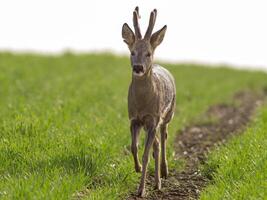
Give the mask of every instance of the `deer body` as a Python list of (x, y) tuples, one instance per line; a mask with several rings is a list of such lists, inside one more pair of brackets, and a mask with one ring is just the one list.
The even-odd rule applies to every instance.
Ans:
[[(151, 12), (149, 25), (143, 40), (138, 23), (139, 13), (138, 7), (136, 7), (133, 16), (135, 35), (126, 22), (123, 26), (122, 31), (122, 36), (130, 51), (131, 51), (132, 81), (129, 88), (128, 97), (128, 111), (130, 122), (130, 127), (132, 139), (131, 150), (134, 158), (135, 168), (136, 172), (142, 172), (141, 180), (138, 191), (138, 196), (145, 196), (145, 181), (147, 173), (147, 167), (149, 160), (149, 156), (150, 150), (153, 145), (153, 156), (155, 160), (155, 180), (157, 189), (161, 189), (161, 176), (167, 178), (168, 172), (166, 153), (167, 127), (173, 116), (175, 108), (175, 102), (176, 92), (174, 79), (170, 73), (164, 68), (158, 65), (153, 64), (153, 55), (156, 48), (162, 41), (167, 28), (166, 26), (153, 34), (152, 32), (155, 22), (157, 12), (155, 9)], [(141, 166), (138, 156), (138, 141), (140, 130), (143, 127), (147, 134), (146, 139), (144, 152)], [(160, 132), (160, 142), (157, 135), (158, 129)], [(161, 150), (161, 163), (160, 160), (160, 148)]]
[(151, 73), (142, 79), (133, 77), (132, 81), (129, 88), (128, 97), (128, 107), (129, 119), (131, 120), (135, 119), (136, 120), (143, 121), (143, 119), (146, 115), (150, 115), (156, 119), (157, 118), (159, 122), (169, 121), (172, 114), (168, 114), (173, 110), (175, 102), (175, 85), (174, 80), (171, 74), (164, 68), (158, 65), (154, 64), (151, 69)]

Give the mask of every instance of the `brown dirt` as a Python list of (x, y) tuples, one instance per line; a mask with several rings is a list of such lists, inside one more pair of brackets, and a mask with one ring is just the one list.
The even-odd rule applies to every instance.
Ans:
[(207, 153), (216, 146), (220, 145), (226, 141), (232, 136), (242, 132), (250, 120), (257, 106), (261, 104), (263, 97), (262, 95), (258, 95), (250, 91), (242, 91), (234, 95), (232, 105), (222, 104), (211, 106), (204, 115), (206, 117), (211, 117), (216, 119), (216, 122), (212, 122), (203, 124), (198, 124), (189, 126), (180, 131), (177, 135), (174, 146), (175, 146), (176, 159), (182, 159), (186, 161), (185, 168), (181, 171), (171, 170), (169, 176), (166, 180), (162, 179), (162, 187), (161, 191), (153, 190), (154, 181), (153, 174), (149, 175), (147, 182), (147, 198), (139, 198), (135, 196), (135, 192), (129, 195), (128, 200), (139, 199), (156, 199), (173, 200), (198, 199), (200, 192), (207, 184), (211, 175), (204, 176), (199, 169), (200, 164), (205, 163)]

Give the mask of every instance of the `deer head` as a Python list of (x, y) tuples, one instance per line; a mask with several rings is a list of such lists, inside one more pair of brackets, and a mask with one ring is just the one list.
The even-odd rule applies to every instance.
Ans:
[(142, 36), (139, 25), (138, 20), (140, 17), (139, 13), (139, 9), (140, 8), (136, 7), (133, 13), (133, 21), (135, 33), (130, 28), (127, 23), (124, 23), (122, 29), (122, 37), (127, 45), (131, 53), (131, 64), (134, 76), (141, 77), (146, 74), (150, 72), (152, 65), (154, 52), (156, 48), (163, 40), (167, 27), (166, 25), (158, 31), (152, 34), (153, 29), (156, 21), (157, 10), (155, 9), (151, 12), (150, 17), (149, 24), (146, 33), (143, 39)]

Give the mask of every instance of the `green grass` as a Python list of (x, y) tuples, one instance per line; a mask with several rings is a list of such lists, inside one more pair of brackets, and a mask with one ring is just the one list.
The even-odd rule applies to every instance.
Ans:
[(209, 157), (208, 163), (204, 167), (204, 172), (212, 172), (213, 176), (213, 179), (211, 183), (202, 194), (200, 199), (205, 200), (216, 199), (220, 200), (225, 199), (237, 199), (241, 200), (246, 199), (256, 200), (261, 199), (267, 199), (267, 132), (266, 134), (267, 126), (267, 106), (265, 106), (253, 124), (246, 130), (244, 134), (231, 140), (227, 145), (213, 152)]
[[(139, 179), (139, 175), (134, 173), (133, 161), (129, 149), (130, 140), (129, 125), (127, 114), (127, 92), (131, 77), (131, 71), (128, 58), (104, 54), (96, 55), (92, 54), (74, 55), (69, 53), (58, 56), (49, 56), (22, 54), (0, 53), (0, 199), (70, 199), (79, 191), (89, 188), (84, 198), (91, 199), (117, 199), (124, 196), (128, 192), (136, 189)], [(177, 88), (177, 111), (169, 129), (168, 158), (171, 168), (181, 168), (181, 162), (173, 160), (173, 140), (177, 131), (187, 124), (199, 119), (200, 114), (207, 109), (210, 104), (228, 101), (232, 94), (243, 89), (259, 90), (266, 85), (267, 75), (261, 72), (252, 72), (221, 68), (214, 69), (203, 66), (179, 65), (164, 64), (175, 76)], [(154, 166), (152, 161), (150, 166)]]

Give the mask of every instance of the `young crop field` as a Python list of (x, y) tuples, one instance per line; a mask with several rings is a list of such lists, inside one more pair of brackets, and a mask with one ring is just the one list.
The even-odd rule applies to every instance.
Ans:
[[(32, 54), (15, 54), (2, 52), (0, 56), (0, 199), (133, 199), (141, 176), (134, 171), (134, 164), (130, 149), (131, 140), (127, 110), (127, 95), (131, 77), (129, 57), (120, 57), (109, 54), (77, 54), (67, 53), (55, 56)], [(192, 191), (192, 198), (211, 199), (267, 199), (267, 109), (264, 98), (267, 92), (267, 73), (239, 70), (222, 67), (213, 68), (200, 65), (162, 63), (175, 77), (177, 94), (175, 115), (170, 124), (167, 151), (170, 173), (170, 178), (164, 182), (160, 194), (149, 189), (147, 199), (154, 199), (161, 197), (168, 199), (178, 199), (178, 195), (185, 191), (187, 199), (191, 197), (187, 182), (182, 184), (181, 172), (189, 173), (187, 167), (197, 164), (184, 156), (179, 156), (178, 141), (188, 141), (185, 134), (194, 124), (195, 130), (200, 129), (199, 124), (204, 124), (225, 135), (231, 132), (240, 132), (236, 136), (224, 138), (216, 137), (212, 144), (222, 140), (224, 144), (213, 148), (207, 145), (201, 154), (188, 154), (199, 159), (205, 156), (205, 160), (197, 165), (203, 180), (196, 198)], [(212, 108), (222, 107), (213, 105), (228, 105), (228, 109), (219, 111), (229, 113), (230, 118), (217, 117), (206, 115)], [(142, 155), (145, 135), (142, 131), (139, 154)], [(153, 173), (154, 161), (151, 156), (149, 170)], [(222, 126), (226, 121), (237, 126), (230, 129), (228, 125)], [(184, 190), (180, 192), (175, 189), (184, 186)], [(206, 149), (213, 150), (206, 157)]]

